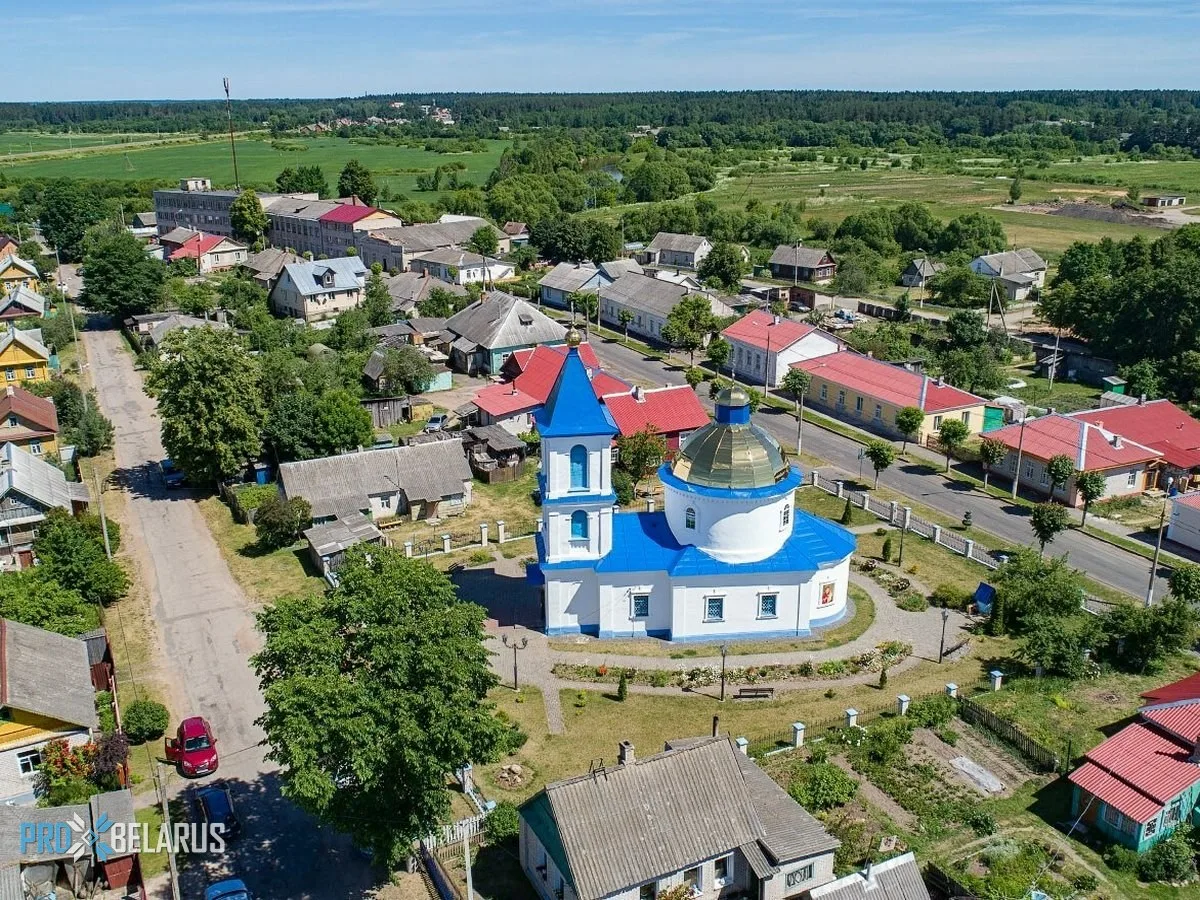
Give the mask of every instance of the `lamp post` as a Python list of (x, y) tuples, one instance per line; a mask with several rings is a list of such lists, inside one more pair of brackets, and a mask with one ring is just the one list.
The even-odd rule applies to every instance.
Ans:
[(726, 658), (728, 651), (728, 646), (725, 642), (720, 646), (721, 660), (721, 677), (720, 702), (725, 702), (726, 675)]
[(1163, 538), (1168, 497), (1174, 481), (1174, 477), (1167, 477), (1167, 491), (1162, 504), (1155, 548), (1150, 569), (1149, 579), (1145, 601), (1145, 607), (1151, 607), (1153, 600), (1155, 581), (1158, 568), (1158, 564)]
[(528, 637), (523, 637), (519, 643), (515, 639), (510, 643), (507, 633), (502, 636), (502, 644), (513, 651), (513, 684), (514, 690), (519, 690), (518, 673), (518, 651), (526, 649), (528, 645)]
[(949, 616), (949, 611), (947, 608), (943, 608), (941, 613), (942, 625), (941, 636), (939, 648), (939, 657), (938, 664), (942, 664), (944, 657), (944, 650), (946, 626)]

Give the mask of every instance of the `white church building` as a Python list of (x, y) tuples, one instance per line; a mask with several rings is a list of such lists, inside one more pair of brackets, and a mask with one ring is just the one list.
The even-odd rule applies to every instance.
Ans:
[(799, 469), (789, 465), (777, 441), (750, 421), (749, 397), (740, 389), (725, 390), (717, 400), (715, 420), (694, 432), (658, 473), (665, 490), (662, 512), (619, 512), (612, 482), (611, 443), (618, 429), (590, 386), (591, 373), (578, 354), (579, 335), (573, 328), (567, 337), (569, 352), (554, 388), (535, 419), (541, 442), (542, 529), (537, 536), (538, 562), (526, 568), (529, 580), (542, 585), (546, 632), (553, 635), (579, 633), (605, 638), (647, 636), (677, 641), (708, 641), (732, 638), (805, 636), (846, 616), (849, 561), (855, 547), (854, 535), (838, 525), (795, 508), (794, 492), (803, 479)]

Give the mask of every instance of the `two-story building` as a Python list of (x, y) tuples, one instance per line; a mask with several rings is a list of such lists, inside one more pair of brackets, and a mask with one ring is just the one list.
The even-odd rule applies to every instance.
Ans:
[(231, 269), (246, 262), (248, 254), (247, 246), (228, 237), (200, 232), (191, 232), (190, 236), (177, 245), (168, 255), (168, 261), (174, 262), (186, 259), (196, 260), (199, 275)]
[(12, 443), (0, 446), (0, 568), (27, 568), (33, 561), (32, 547), (38, 526), (45, 520), (49, 511), (55, 508), (63, 509), (73, 514), (87, 508), (89, 496), (86, 486), (77, 482), (68, 482), (62, 470), (40, 456), (36, 456)]
[(822, 248), (809, 248), (798, 245), (781, 244), (777, 246), (768, 263), (771, 274), (776, 279), (819, 284), (831, 283), (836, 276), (837, 264), (829, 250)]
[(6, 384), (22, 384), (45, 381), (50, 378), (50, 350), (42, 343), (40, 329), (18, 330), (10, 321), (7, 332), (0, 332), (0, 367)]
[(753, 900), (782, 900), (798, 896), (833, 879), (834, 853), (840, 843), (725, 736), (668, 742), (663, 752), (638, 759), (629, 741), (620, 742), (616, 764), (548, 785), (520, 807), (520, 864), (540, 900), (655, 900), (663, 892), (685, 886), (692, 898), (744, 897)]
[(652, 265), (696, 269), (713, 248), (712, 243), (705, 237), (699, 235), (658, 232), (643, 252), (646, 263)]
[[(229, 237), (234, 236), (229, 209), (233, 202), (241, 193), (236, 190), (213, 190), (210, 179), (193, 177), (181, 179), (179, 188), (155, 190), (153, 194), (155, 224), (159, 235), (166, 235), (174, 229), (181, 227)], [(275, 201), (285, 195), (271, 193), (257, 193), (258, 199), (266, 211)], [(306, 197), (316, 200), (317, 194), (288, 195)]]
[(59, 425), (55, 404), (49, 399), (40, 397), (14, 385), (6, 385), (4, 392), (0, 396), (0, 443), (11, 443), (34, 456), (58, 454), (58, 443)]
[(358, 307), (362, 302), (368, 270), (361, 258), (356, 256), (286, 264), (270, 296), (271, 307), (278, 315), (304, 319), (309, 322), (333, 318), (345, 310)]
[(749, 384), (776, 388), (781, 385), (792, 364), (837, 352), (843, 345), (842, 341), (810, 324), (773, 314), (765, 310), (754, 310), (725, 329), (722, 334), (731, 346), (729, 364), (737, 378)]
[(359, 242), (373, 229), (402, 226), (403, 222), (398, 218), (383, 210), (361, 203), (355, 196), (348, 202), (339, 201), (334, 208), (320, 215), (318, 221), (323, 255), (332, 257), (345, 255), (352, 247), (356, 249)]
[(1025, 300), (1033, 290), (1043, 287), (1047, 268), (1047, 262), (1029, 247), (1017, 250), (982, 255), (971, 261), (970, 268), (975, 273), (997, 281), (1010, 301), (1017, 302)]

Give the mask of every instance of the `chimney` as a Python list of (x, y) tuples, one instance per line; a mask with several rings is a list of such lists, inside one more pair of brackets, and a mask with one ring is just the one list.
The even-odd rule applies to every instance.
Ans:
[(633, 390), (633, 396), (636, 402), (644, 402), (645, 398), (645, 390), (640, 386), (635, 386)]
[(936, 383), (939, 388), (945, 386), (945, 382), (943, 376), (938, 376)]
[(635, 760), (634, 746), (629, 740), (621, 740), (618, 746), (618, 765), (625, 766), (633, 764)]
[(719, 734), (719, 716), (714, 715), (712, 721), (712, 736), (716, 738)]
[(1145, 405), (1147, 400), (1147, 396), (1145, 393), (1141, 393), (1138, 400), (1138, 405)]
[(14, 396), (15, 392), (13, 386), (9, 385), (10, 386), (6, 386), (6, 395), (10, 397)]
[(867, 357), (873, 359), (874, 357), (873, 350), (868, 350), (867, 353)]
[(779, 325), (781, 321), (780, 316), (778, 315), (774, 315), (772, 324), (775, 325)]
[(1120, 435), (1114, 434), (1111, 441), (1111, 444), (1114, 449), (1119, 450), (1123, 448), (1123, 443)]

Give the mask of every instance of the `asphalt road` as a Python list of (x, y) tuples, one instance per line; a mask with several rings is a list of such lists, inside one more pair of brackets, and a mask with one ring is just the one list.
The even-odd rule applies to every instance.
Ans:
[[(220, 772), (198, 782), (222, 781), (229, 787), (245, 831), (225, 856), (189, 861), (180, 878), (184, 897), (201, 897), (205, 884), (230, 876), (243, 877), (255, 898), (311, 898), (315, 900), (362, 897), (376, 880), (367, 863), (342, 836), (320, 826), (281, 796), (275, 765), (265, 761), (261, 730), (254, 723), (265, 707), (248, 659), (261, 645), (252, 606), (232, 576), (194, 500), (181, 491), (165, 491), (156, 464), (164, 456), (155, 404), (146, 394), (119, 331), (86, 331), (84, 337), (102, 411), (114, 422), (117, 474), (128, 493), (130, 518), (125, 531), (151, 596), (151, 611), (174, 692), (176, 715), (205, 715), (215, 731), (220, 755)], [(170, 790), (187, 795), (197, 782), (186, 783), (170, 769)]]
[[(882, 473), (879, 484), (957, 520), (970, 509), (974, 526), (1012, 545), (1030, 545), (1033, 541), (1026, 508), (1016, 504), (1009, 504), (930, 471), (925, 465), (906, 464), (896, 465)], [(1151, 564), (1145, 559), (1074, 530), (1061, 533), (1047, 550), (1056, 555), (1067, 554), (1069, 562), (1098, 581), (1138, 597), (1145, 597)], [(603, 367), (620, 377), (650, 386), (685, 383), (682, 369), (664, 364), (616, 341), (600, 339), (591, 341)], [(830, 462), (819, 470), (828, 477), (857, 480), (861, 444), (836, 433), (822, 429), (806, 421), (803, 452)], [(766, 406), (755, 414), (755, 422), (786, 445), (796, 446), (796, 418)], [(1156, 581), (1155, 598), (1165, 595), (1167, 568), (1160, 567), (1160, 576)], [(910, 450), (934, 460), (943, 458), (910, 445)], [(864, 470), (864, 487), (871, 487), (869, 463)], [(708, 404), (707, 395), (701, 390), (701, 400)]]

